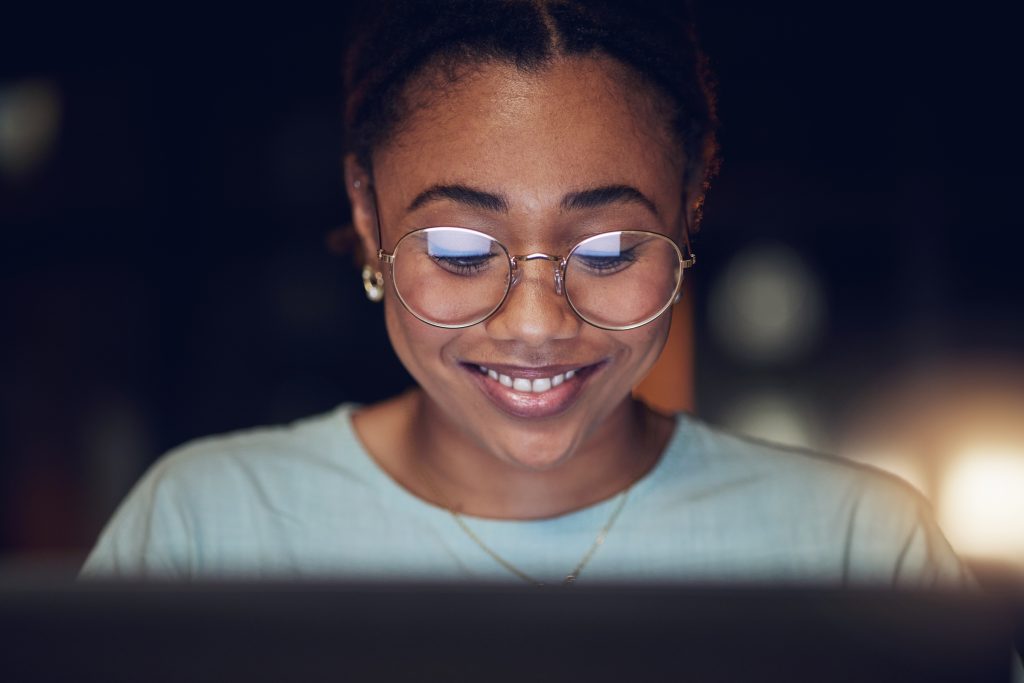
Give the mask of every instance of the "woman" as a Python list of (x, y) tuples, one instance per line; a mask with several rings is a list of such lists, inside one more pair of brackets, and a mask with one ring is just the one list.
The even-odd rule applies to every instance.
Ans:
[(297, 424), (200, 440), (164, 457), (139, 483), (104, 532), (84, 569), (84, 575), (337, 577), (382, 579), (505, 580), (544, 583), (611, 580), (784, 581), (921, 585), (960, 583), (964, 572), (917, 496), (889, 477), (839, 461), (753, 443), (711, 430), (687, 415), (664, 416), (631, 399), (631, 390), (650, 369), (664, 344), (684, 271), (696, 263), (689, 242), (716, 159), (714, 110), (701, 55), (684, 20), (637, 3), (540, 1), (409, 3), (381, 11), (352, 50), (348, 66), (346, 182), (363, 259), (365, 293), (383, 304), (390, 341), (419, 387), (401, 396), (366, 408), (349, 405)]

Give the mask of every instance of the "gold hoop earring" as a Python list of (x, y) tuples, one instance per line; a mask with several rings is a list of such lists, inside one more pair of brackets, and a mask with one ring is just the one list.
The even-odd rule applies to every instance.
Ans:
[(372, 302), (377, 303), (383, 300), (384, 294), (384, 277), (382, 272), (373, 270), (368, 264), (362, 268), (362, 276), (365, 293), (368, 299)]

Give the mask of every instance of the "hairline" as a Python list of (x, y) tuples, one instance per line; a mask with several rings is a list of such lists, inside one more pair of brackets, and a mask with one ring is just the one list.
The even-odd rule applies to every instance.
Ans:
[(537, 59), (520, 63), (505, 56), (477, 55), (464, 51), (462, 55), (440, 54), (428, 60), (411, 74), (396, 96), (396, 108), (400, 115), (395, 118), (385, 139), (377, 141), (368, 151), (366, 172), (373, 178), (373, 157), (379, 151), (392, 144), (401, 144), (401, 138), (413, 123), (417, 111), (425, 111), (452, 94), (490, 67), (508, 66), (527, 76), (538, 76), (554, 67), (559, 60), (593, 60), (614, 68), (608, 72), (609, 79), (625, 89), (637, 92), (639, 97), (629, 99), (628, 106), (639, 116), (643, 111), (661, 122), (660, 131), (642, 130), (638, 132), (652, 137), (670, 165), (680, 172), (686, 186), (682, 190), (688, 192), (696, 178), (685, 179), (686, 159), (685, 144), (676, 131), (671, 118), (675, 113), (674, 99), (646, 74), (637, 68), (600, 48), (571, 54), (555, 48)]

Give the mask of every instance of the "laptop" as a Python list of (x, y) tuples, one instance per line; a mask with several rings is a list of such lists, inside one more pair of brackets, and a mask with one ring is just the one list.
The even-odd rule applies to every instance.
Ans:
[(87, 681), (510, 681), (533, 683), (552, 681), (1011, 681), (1011, 643), (1019, 614), (1013, 600), (959, 594), (678, 586), (619, 586), (543, 588), (497, 586), (229, 583), (174, 585), (110, 583), (0, 584), (0, 679), (10, 681), (62, 680)]

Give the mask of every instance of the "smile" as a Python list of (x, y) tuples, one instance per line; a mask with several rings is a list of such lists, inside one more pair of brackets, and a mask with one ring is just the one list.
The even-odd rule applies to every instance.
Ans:
[(480, 372), (501, 385), (523, 393), (543, 393), (549, 391), (575, 376), (577, 370), (573, 369), (547, 377), (534, 378), (516, 377), (498, 372), (481, 365), (477, 367)]
[(566, 365), (535, 367), (508, 365), (489, 366), (478, 363), (462, 363), (472, 381), (493, 405), (512, 417), (536, 419), (554, 417), (567, 411), (577, 402), (585, 386), (607, 365), (607, 360), (587, 365)]

